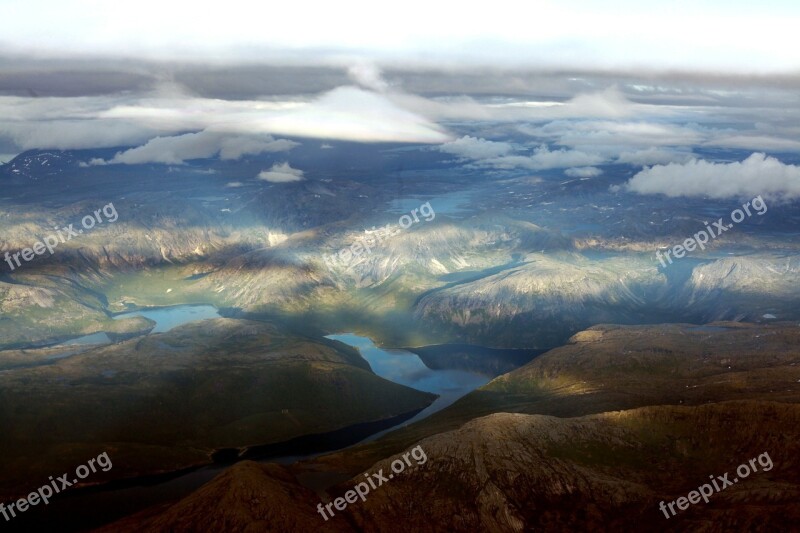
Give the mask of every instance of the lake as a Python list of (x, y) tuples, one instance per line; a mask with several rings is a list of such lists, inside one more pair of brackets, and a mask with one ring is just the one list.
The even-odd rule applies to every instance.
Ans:
[[(490, 381), (493, 377), (489, 374), (457, 369), (432, 369), (425, 365), (418, 355), (406, 350), (379, 348), (368, 338), (349, 333), (325, 336), (326, 338), (338, 341), (358, 349), (362, 356), (370, 365), (374, 373), (390, 381), (423, 391), (434, 393), (440, 396), (432, 404), (412, 418), (401, 424), (406, 425), (422, 419), (450, 405), (463, 396)], [(371, 440), (395, 428), (391, 428), (368, 438)]]
[(158, 308), (152, 308), (118, 314), (113, 316), (114, 319), (121, 319), (141, 316), (154, 321), (156, 325), (152, 333), (166, 332), (181, 325), (194, 321), (220, 317), (217, 309), (211, 305), (178, 305), (178, 306)]
[(407, 197), (395, 199), (390, 202), (389, 208), (389, 212), (399, 214), (405, 214), (425, 203), (429, 201), (433, 210), (436, 214), (457, 215), (461, 215), (475, 211), (470, 208), (471, 199), (475, 192), (473, 191), (457, 191), (427, 198), (415, 197)]
[[(136, 311), (126, 312), (114, 315), (112, 318), (116, 320), (140, 316), (153, 320), (156, 324), (151, 333), (167, 332), (176, 327), (190, 322), (212, 318), (220, 318), (218, 311), (213, 305), (179, 305), (170, 307), (154, 308), (148, 308)], [(106, 333), (99, 332), (67, 340), (58, 345), (63, 346), (83, 346), (108, 344), (112, 342)], [(50, 358), (64, 358), (65, 354), (58, 354)], [(78, 352), (71, 351), (67, 353), (71, 355)]]

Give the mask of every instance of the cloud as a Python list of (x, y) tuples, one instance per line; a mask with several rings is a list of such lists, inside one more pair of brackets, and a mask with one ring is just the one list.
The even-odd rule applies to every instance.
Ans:
[[(315, 138), (324, 143), (339, 139), (366, 142), (448, 143), (468, 131), (470, 135), (442, 148), (456, 156), (481, 162), (492, 158), (501, 167), (514, 166), (514, 160), (501, 158), (521, 155), (517, 131), (533, 136), (535, 145), (546, 144), (616, 162), (640, 166), (688, 161), (693, 150), (708, 147), (740, 148), (752, 152), (800, 151), (800, 112), (795, 104), (800, 78), (718, 78), (682, 75), (636, 78), (636, 73), (583, 73), (578, 77), (509, 71), (500, 76), (488, 70), (454, 72), (445, 67), (425, 71), (395, 64), (391, 68), (391, 79), (420, 93), (437, 95), (428, 98), (406, 93), (384, 82), (379, 69), (370, 62), (349, 57), (346, 66), (311, 69), (283, 66), (278, 71), (218, 64), (177, 68), (175, 73), (145, 62), (135, 68), (150, 74), (156, 88), (143, 92), (143, 81), (131, 82), (130, 90), (70, 97), (0, 97), (0, 151), (10, 153), (33, 148), (59, 148), (142, 147), (158, 138), (158, 143), (124, 157), (162, 158), (173, 164), (187, 160), (182, 153), (217, 151), (220, 157), (234, 159), (261, 150), (267, 136), (291, 136)], [(219, 133), (223, 139), (183, 139), (188, 145), (162, 139), (182, 136), (189, 132)], [(15, 71), (0, 61), (0, 93), (3, 79), (14, 79)], [(160, 145), (167, 147), (167, 156), (143, 157)], [(36, 72), (67, 67), (40, 62)], [(448, 125), (468, 127), (454, 136), (448, 132)], [(241, 72), (248, 73), (244, 89), (237, 92)], [(517, 160), (524, 168), (543, 166), (534, 161)], [(89, 91), (94, 70), (89, 70), (83, 83)], [(191, 85), (191, 92), (174, 83), (177, 78)], [(41, 95), (54, 94), (48, 87), (35, 87)], [(55, 87), (60, 78), (54, 75), (45, 81)], [(360, 86), (344, 85), (350, 75)], [(123, 87), (116, 81), (104, 90)], [(131, 68), (115, 64), (116, 70)]]
[(80, 168), (86, 168), (92, 166), (101, 166), (109, 164), (107, 161), (101, 158), (92, 158), (87, 162), (81, 160), (78, 164)]
[(238, 159), (245, 155), (255, 155), (266, 152), (289, 151), (300, 143), (283, 139), (277, 140), (268, 135), (257, 137), (253, 136), (231, 135), (205, 131), (196, 133), (165, 137), (157, 137), (140, 146), (116, 154), (113, 159), (101, 163), (94, 159), (88, 164), (141, 164), (148, 163), (183, 164), (188, 160), (209, 158), (219, 155), (221, 159)]
[(747, 134), (720, 137), (705, 143), (710, 146), (756, 150), (779, 151), (796, 152), (800, 151), (800, 141), (789, 138), (781, 138), (769, 135)]
[[(464, 66), (474, 64), (548, 69), (585, 68), (621, 69), (646, 66), (650, 70), (739, 71), (797, 71), (797, 58), (789, 39), (796, 25), (798, 8), (791, 2), (765, 2), (756, 6), (749, 2), (696, 2), (671, 10), (659, 9), (657, 4), (616, 0), (599, 4), (584, 2), (541, 2), (536, 5), (535, 17), (517, 15), (518, 4), (509, 0), (494, 1), (490, 10), (479, 4), (460, 6), (457, 23), (453, 23), (453, 9), (445, 3), (411, 0), (387, 16), (354, 0), (311, 6), (310, 2), (287, 2), (256, 6), (243, 0), (227, 0), (224, 8), (194, 12), (191, 25), (186, 23), (186, 3), (143, 0), (121, 13), (117, 5), (84, 0), (68, 3), (53, 0), (0, 3), (0, 20), (14, 20), (3, 32), (4, 47), (19, 55), (150, 58), (167, 63), (172, 60), (240, 62), (266, 60), (303, 63), (340, 62), (355, 55), (375, 60), (414, 61), (428, 65)], [(264, 30), (264, 20), (281, 21)]]
[(235, 160), (247, 155), (255, 155), (267, 152), (279, 152), (288, 151), (300, 145), (300, 143), (285, 139), (275, 139), (268, 135), (262, 138), (258, 138), (253, 136), (227, 136), (222, 139), (219, 152), (220, 158), (224, 160)]
[(287, 97), (283, 100), (228, 101), (193, 97), (186, 95), (150, 98), (115, 107), (104, 112), (101, 117), (123, 119), (152, 128), (210, 129), (216, 132), (259, 134), (274, 134), (326, 139), (334, 139), (364, 142), (390, 142), (439, 143), (452, 140), (445, 129), (424, 116), (404, 108), (385, 95), (352, 86), (342, 86), (312, 98)]
[(245, 118), (254, 129), (286, 135), (367, 142), (394, 142), (439, 143), (450, 141), (451, 137), (444, 128), (421, 115), (403, 108), (384, 95), (356, 87), (344, 86), (328, 92), (311, 102), (259, 117)]
[(9, 136), (21, 150), (36, 149), (70, 149), (115, 147), (138, 144), (144, 142), (158, 132), (144, 126), (121, 121), (77, 120), (44, 119), (32, 117), (30, 121), (21, 122), (0, 122), (0, 133)]
[(491, 141), (466, 135), (460, 138), (442, 145), (438, 149), (442, 152), (455, 155), (465, 159), (486, 159), (498, 157), (506, 155), (512, 151), (512, 146), (508, 143)]
[(635, 166), (646, 166), (676, 162), (680, 163), (684, 163), (695, 158), (691, 150), (685, 149), (681, 150), (665, 148), (650, 147), (646, 149), (622, 152), (617, 158), (616, 163), (629, 164)]
[[(551, 98), (532, 100), (514, 99), (510, 101), (482, 100), (463, 95), (451, 95), (429, 98), (403, 93), (387, 93), (388, 97), (399, 105), (434, 119), (461, 120), (475, 120), (505, 122), (556, 120), (576, 118), (587, 119), (617, 119), (637, 114), (659, 114), (664, 112), (658, 106), (633, 103), (616, 87), (611, 87), (604, 90), (579, 93), (567, 101), (555, 100)], [(465, 85), (460, 92), (469, 92), (469, 85)]]
[(570, 111), (576, 115), (584, 117), (601, 117), (618, 118), (629, 116), (633, 111), (631, 103), (617, 87), (613, 86), (599, 92), (578, 95), (571, 100), (568, 107)]
[(639, 120), (557, 120), (538, 127), (522, 126), (518, 128), (521, 132), (534, 137), (548, 140), (560, 145), (585, 150), (590, 149), (600, 151), (609, 155), (618, 155), (620, 149), (624, 150), (643, 149), (661, 146), (687, 146), (701, 142), (707, 137), (708, 133), (695, 124), (691, 125), (682, 125), (659, 122), (640, 118)]
[(258, 179), (274, 183), (284, 183), (302, 181), (304, 178), (304, 173), (302, 170), (291, 168), (288, 162), (279, 164), (275, 164), (267, 171), (260, 172), (257, 177)]
[(566, 149), (551, 150), (544, 144), (535, 149), (532, 156), (512, 155), (482, 160), (475, 164), (482, 166), (488, 166), (499, 169), (519, 169), (539, 170), (597, 165), (605, 162), (605, 158), (601, 155)]
[(564, 171), (564, 174), (569, 177), (578, 178), (591, 178), (599, 176), (603, 174), (603, 172), (601, 169), (594, 167), (582, 167), (578, 168), (569, 168)]
[[(442, 143), (453, 139), (444, 128), (425, 116), (408, 109), (385, 94), (350, 86), (343, 86), (315, 96), (296, 95), (249, 100), (229, 100), (199, 97), (172, 83), (163, 83), (145, 94), (98, 95), (72, 98), (56, 97), (18, 97), (0, 96), (0, 143), (9, 138), (18, 149), (72, 149), (129, 146), (138, 146), (139, 150), (123, 156), (118, 162), (126, 162), (127, 158), (174, 163), (218, 153), (220, 157), (235, 159), (244, 155), (279, 149), (266, 135), (277, 135), (370, 142)], [(191, 137), (183, 137), (186, 131), (201, 132)], [(158, 156), (157, 151), (164, 149), (165, 155)], [(290, 141), (282, 141), (286, 149)]]
[(348, 73), (351, 79), (363, 87), (379, 92), (385, 92), (389, 87), (388, 83), (382, 77), (380, 69), (373, 64), (365, 63), (359, 63), (348, 68)]
[(664, 194), (671, 197), (682, 196), (720, 198), (764, 196), (769, 198), (794, 199), (800, 197), (800, 166), (784, 164), (776, 158), (767, 156), (763, 153), (754, 153), (742, 162), (722, 163), (711, 162), (704, 160), (693, 160), (686, 163), (672, 163), (665, 165), (659, 165), (642, 170), (626, 183), (625, 190), (641, 194)]

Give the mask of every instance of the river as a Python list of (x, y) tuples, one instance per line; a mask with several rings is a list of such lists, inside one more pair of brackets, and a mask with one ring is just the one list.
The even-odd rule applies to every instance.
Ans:
[[(459, 368), (446, 368), (455, 364), (449, 359), (439, 363), (437, 369), (428, 367), (417, 354), (408, 350), (379, 348), (368, 338), (349, 333), (344, 333), (326, 337), (358, 349), (375, 374), (393, 382), (439, 395), (434, 402), (411, 418), (386, 427), (379, 424), (373, 429), (367, 424), (362, 428), (353, 428), (345, 444), (301, 454), (287, 454), (260, 459), (271, 462), (290, 463), (342, 449), (358, 443), (373, 440), (402, 426), (415, 422), (443, 409), (471, 391), (488, 382), (497, 372), (486, 372), (487, 367), (502, 367), (503, 365), (487, 365), (486, 360), (494, 357), (506, 358), (506, 351), (460, 345), (456, 352), (472, 351), (471, 358), (480, 360), (481, 365), (471, 365), (460, 360)], [(152, 506), (184, 497), (212, 479), (230, 465), (214, 464), (186, 472), (117, 487), (103, 487), (74, 491), (52, 501), (46, 512), (27, 515), (31, 520), (18, 521), (17, 525), (29, 528), (57, 522), (61, 531), (81, 531), (102, 525)], [(141, 315), (153, 320), (157, 323), (152, 333), (164, 332), (185, 323), (219, 316), (216, 309), (209, 305), (184, 305), (165, 308), (147, 309), (116, 315), (114, 319)], [(74, 348), (78, 345), (88, 348), (87, 344), (105, 344), (105, 339), (96, 334), (65, 343)], [(438, 346), (433, 352), (450, 352), (446, 347)], [(514, 366), (519, 364), (518, 354)]]

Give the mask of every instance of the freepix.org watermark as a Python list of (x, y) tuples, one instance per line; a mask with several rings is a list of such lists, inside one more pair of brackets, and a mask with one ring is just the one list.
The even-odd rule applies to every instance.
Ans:
[[(344, 511), (348, 504), (357, 502), (359, 497), (363, 503), (370, 491), (376, 489), (393, 478), (395, 474), (399, 474), (403, 472), (407, 466), (411, 467), (412, 463), (409, 458), (413, 458), (416, 462), (417, 466), (424, 464), (427, 460), (427, 456), (422, 447), (418, 445), (409, 452), (402, 455), (402, 459), (396, 459), (390, 465), (392, 472), (385, 476), (382, 468), (376, 473), (365, 473), (363, 477), (367, 478), (367, 482), (358, 483), (355, 488), (346, 492), (343, 497), (337, 497), (334, 501), (324, 505), (320, 502), (316, 508), (323, 518), (327, 521), (335, 515), (332, 506), (340, 511)], [(326, 509), (330, 517), (325, 513)]]
[(399, 218), (397, 228), (389, 224), (382, 228), (370, 230), (365, 230), (365, 235), (347, 247), (343, 247), (337, 254), (329, 255), (323, 254), (323, 260), (330, 270), (340, 261), (345, 267), (354, 259), (365, 252), (370, 254), (373, 248), (381, 244), (383, 240), (411, 227), (412, 225), (420, 222), (419, 213), (425, 221), (429, 222), (435, 219), (436, 214), (429, 201)]
[(65, 243), (73, 238), (84, 233), (84, 230), (90, 230), (94, 228), (96, 224), (102, 224), (104, 221), (100, 214), (104, 215), (107, 222), (112, 223), (118, 219), (118, 214), (112, 202), (102, 208), (95, 210), (92, 214), (84, 216), (81, 221), (82, 229), (74, 229), (75, 223), (62, 228), (54, 227), (56, 234), (51, 234), (47, 236), (41, 241), (34, 243), (32, 247), (24, 249), (15, 253), (6, 252), (4, 259), (12, 271), (21, 266), (20, 258), (27, 263), (39, 255), (43, 255), (47, 251), (51, 256), (59, 244)]
[(74, 476), (70, 481), (70, 475), (66, 473), (54, 479), (53, 475), (49, 477), (50, 483), (42, 486), (36, 491), (31, 493), (26, 497), (9, 504), (0, 503), (0, 512), (7, 522), (16, 517), (18, 512), (21, 513), (40, 503), (49, 504), (51, 496), (78, 483), (78, 481), (86, 478), (92, 473), (97, 472), (97, 466), (104, 472), (108, 472), (113, 465), (106, 451), (94, 458), (89, 460), (86, 465), (80, 465), (75, 470)]
[[(773, 467), (773, 463), (768, 453), (764, 452), (756, 458), (751, 459), (746, 463), (741, 464), (736, 470), (736, 476), (731, 481), (728, 472), (721, 476), (710, 475), (711, 483), (707, 483), (688, 493), (687, 497), (680, 497), (676, 500), (668, 503), (661, 501), (659, 507), (667, 519), (677, 514), (673, 506), (677, 506), (680, 511), (688, 509), (689, 505), (698, 503), (702, 498), (707, 504), (709, 501), (709, 497), (744, 479), (750, 475), (751, 471), (754, 473), (758, 471), (757, 464), (761, 466), (763, 471), (770, 471)], [(668, 507), (671, 516), (667, 511)]]
[(705, 223), (705, 228), (684, 241), (682, 244), (676, 245), (671, 248), (667, 249), (663, 256), (661, 251), (656, 251), (656, 257), (661, 263), (663, 267), (667, 266), (665, 259), (671, 264), (674, 263), (671, 254), (677, 259), (683, 258), (687, 252), (691, 252), (698, 248), (704, 250), (706, 245), (711, 238), (716, 238), (723, 233), (733, 228), (735, 224), (741, 223), (746, 218), (753, 215), (751, 208), (760, 216), (766, 213), (768, 209), (766, 204), (760, 195), (748, 202), (742, 205), (742, 208), (733, 210), (730, 216), (733, 223), (725, 224), (723, 218), (720, 218), (710, 226), (708, 222)]

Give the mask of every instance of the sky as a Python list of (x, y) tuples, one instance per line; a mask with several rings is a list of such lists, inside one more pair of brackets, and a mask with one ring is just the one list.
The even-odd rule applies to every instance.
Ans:
[(614, 0), (599, 2), (584, 0), (548, 1), (438, 2), (408, 0), (400, 4), (379, 5), (369, 1), (343, 0), (336, 2), (300, 1), (259, 3), (240, 0), (222, 2), (146, 0), (118, 4), (99, 0), (6, 0), (0, 4), (0, 19), (5, 21), (0, 45), (12, 54), (69, 57), (81, 55), (159, 60), (332, 63), (341, 65), (357, 58), (389, 63), (407, 63), (431, 66), (503, 66), (549, 68), (600, 68), (679, 69), (753, 73), (796, 72), (798, 68), (795, 33), (800, 7), (796, 2), (680, 1), (665, 3)]
[[(0, 3), (0, 20), (5, 21), (0, 43), (0, 161), (28, 149), (120, 148), (113, 157), (86, 159), (84, 166), (154, 163), (173, 165), (210, 157), (233, 160), (264, 153), (274, 153), (280, 161), (252, 178), (277, 183), (306, 180), (303, 170), (291, 161), (292, 150), (305, 141), (408, 142), (439, 151), (465, 167), (498, 173), (561, 169), (568, 178), (591, 179), (604, 174), (603, 165), (626, 164), (641, 169), (625, 189), (642, 194), (729, 196), (749, 194), (763, 174), (773, 197), (800, 197), (797, 167), (787, 162), (800, 151), (800, 62), (795, 35), (800, 19), (800, 3), (673, 1), (665, 7), (634, 1), (437, 2), (410, 0), (394, 6), (351, 0), (333, 3), (295, 1), (288, 3), (142, 1), (122, 4), (90, 0), (6, 0)], [(739, 150), (738, 160), (707, 160), (697, 154), (712, 149)]]

